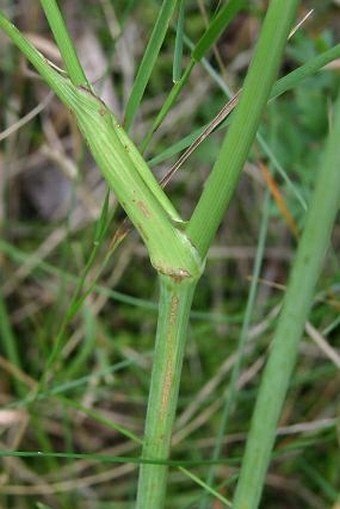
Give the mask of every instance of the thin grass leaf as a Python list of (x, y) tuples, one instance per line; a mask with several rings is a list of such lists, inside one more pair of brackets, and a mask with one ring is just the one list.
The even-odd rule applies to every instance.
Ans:
[(216, 42), (226, 28), (234, 18), (238, 12), (244, 8), (247, 4), (246, 0), (231, 0), (224, 5), (223, 5), (215, 15), (201, 38), (196, 45), (192, 53), (192, 58), (198, 63)]
[[(308, 62), (277, 81), (273, 87), (270, 96), (270, 100), (275, 99), (286, 92), (293, 89), (306, 79), (337, 58), (340, 58), (340, 44), (313, 58)], [(189, 66), (179, 82), (173, 87), (154, 123), (141, 145), (141, 150), (144, 151), (151, 139), (153, 133), (164, 119), (163, 114), (166, 115), (176, 99), (180, 91), (188, 79), (192, 67)], [(177, 154), (191, 145), (202, 133), (209, 125), (209, 123), (203, 126), (166, 149), (147, 162), (150, 166), (154, 166)], [(260, 134), (257, 134), (258, 141), (275, 168), (280, 174), (299, 202), (304, 210), (306, 210), (306, 202), (297, 188), (288, 176)], [(231, 123), (233, 114), (231, 114), (216, 130), (223, 129)], [(224, 91), (226, 86), (222, 84)], [(212, 77), (217, 77), (214, 73)]]
[[(222, 7), (215, 16), (209, 25), (201, 38), (196, 45), (192, 45), (191, 50), (191, 59), (181, 79), (175, 83), (162, 106), (160, 111), (155, 119), (141, 144), (141, 152), (143, 153), (147, 147), (153, 135), (165, 118), (182, 90), (187, 82), (196, 63), (202, 59), (204, 54), (211, 48), (221, 34), (227, 27), (237, 14), (244, 6), (245, 2), (238, 0), (232, 0), (228, 4)], [(187, 40), (183, 32), (183, 41)]]
[(127, 104), (125, 113), (124, 124), (127, 131), (129, 131), (142, 99), (145, 90), (156, 62), (159, 53), (167, 32), (169, 24), (174, 12), (178, 0), (164, 0), (160, 10), (147, 46), (136, 76)]
[(52, 31), (64, 62), (66, 70), (73, 84), (77, 86), (81, 85), (91, 89), (91, 87), (88, 81), (81, 65), (72, 40), (68, 31), (64, 20), (57, 3), (56, 0), (39, 0), (44, 11), (50, 27)]
[(191, 72), (195, 64), (195, 60), (191, 60), (182, 76), (180, 80), (174, 84), (171, 90), (163, 104), (161, 109), (151, 126), (141, 144), (140, 147), (141, 152), (144, 153), (151, 140), (154, 133), (158, 128), (164, 119), (175, 102), (178, 96), (190, 77)]
[(314, 290), (321, 268), (324, 256), (329, 244), (332, 229), (338, 209), (340, 197), (340, 153), (339, 149), (340, 129), (340, 94), (334, 109), (334, 121), (319, 172), (312, 199), (307, 215), (305, 226), (292, 269), (279, 320), (273, 341), (268, 362), (265, 369), (254, 411), (238, 484), (233, 504), (234, 509), (257, 509), (266, 473), (269, 463), (278, 421), (286, 395), (298, 352), (299, 342), (306, 322), (313, 297)]
[(99, 411), (93, 408), (89, 408), (74, 400), (66, 397), (58, 396), (57, 399), (67, 406), (72, 408), (78, 410), (92, 419), (106, 427), (111, 430), (117, 432), (123, 436), (131, 440), (137, 444), (141, 444), (142, 440), (140, 438), (125, 427), (113, 421), (104, 415)]
[(184, 31), (185, 11), (185, 0), (179, 0), (178, 16), (176, 28), (176, 33), (174, 54), (173, 65), (173, 82), (176, 83), (181, 79), (182, 71), (183, 49), (183, 35)]
[(111, 191), (107, 190), (99, 219), (96, 224), (94, 239), (94, 243), (95, 245), (101, 243), (104, 237), (110, 223), (109, 214), (109, 202), (110, 192)]
[(327, 476), (327, 472), (314, 468), (307, 460), (302, 457), (299, 460), (299, 466), (304, 473), (305, 473), (307, 478), (311, 479), (312, 485), (317, 486), (321, 493), (323, 493), (328, 500), (333, 504), (334, 509), (337, 509), (337, 502), (339, 502), (339, 492), (335, 483), (332, 486), (331, 480), (331, 476)]
[(76, 352), (69, 358), (66, 366), (64, 366), (63, 373), (63, 377), (68, 380), (73, 380), (79, 376), (79, 374), (83, 372), (84, 366), (88, 366), (88, 362), (96, 348), (96, 334), (98, 325), (98, 321), (97, 317), (93, 315), (92, 311), (85, 306), (81, 313), (82, 325), (84, 330), (83, 339)]
[(285, 199), (281, 191), (279, 186), (270, 172), (267, 166), (260, 162), (260, 169), (265, 182), (267, 187), (270, 191), (280, 212), (293, 236), (297, 239), (299, 238), (299, 231), (298, 226), (293, 216), (290, 211)]
[[(140, 307), (145, 310), (147, 309), (155, 311), (157, 310), (157, 304), (144, 299), (141, 299), (118, 292), (97, 284), (93, 289), (101, 295), (105, 295), (120, 302), (133, 306)], [(75, 284), (79, 284), (79, 276), (73, 274), (52, 265), (44, 261), (37, 257), (37, 262), (39, 265), (39, 270), (41, 270), (48, 274), (59, 277), (63, 277), (66, 280)], [(21, 250), (1, 239), (0, 240), (0, 251), (5, 253), (18, 263), (22, 264), (29, 258), (34, 258), (34, 255), (28, 255)]]
[[(0, 336), (2, 345), (7, 358), (13, 366), (17, 367), (21, 369), (22, 366), (17, 344), (18, 345), (19, 343), (16, 337), (12, 328), (10, 319), (9, 318), (6, 305), (0, 290)], [(18, 380), (14, 378), (14, 383), (18, 396), (23, 397), (27, 392), (24, 384)]]
[[(249, 331), (254, 310), (260, 274), (262, 266), (267, 236), (270, 213), (270, 203), (268, 189), (265, 196), (258, 242), (254, 263), (250, 288), (247, 300), (244, 318), (236, 352), (237, 358), (231, 372), (230, 381), (225, 390), (224, 403), (213, 453), (211, 459), (216, 462), (221, 455), (224, 437), (228, 434), (227, 426), (237, 401), (237, 384), (244, 359), (247, 340), (249, 337)], [(207, 474), (206, 486), (212, 486), (216, 475), (216, 469), (213, 465)], [(208, 498), (204, 496), (199, 509), (205, 509), (208, 505)]]
[(304, 64), (280, 79), (274, 84), (270, 97), (272, 100), (286, 92), (295, 88), (303, 81), (317, 72), (331, 62), (339, 58), (340, 58), (340, 43), (332, 48), (319, 55), (314, 57)]
[(218, 491), (214, 490), (209, 484), (207, 484), (194, 474), (186, 469), (182, 468), (179, 469), (184, 473), (198, 485), (202, 487), (207, 492), (217, 500), (219, 500), (226, 507), (232, 507), (232, 502), (227, 499), (221, 495)]

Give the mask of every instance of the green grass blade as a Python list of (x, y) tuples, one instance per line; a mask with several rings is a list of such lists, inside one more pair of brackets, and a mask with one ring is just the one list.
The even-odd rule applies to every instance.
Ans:
[(181, 77), (182, 73), (183, 46), (184, 20), (185, 22), (185, 0), (179, 0), (178, 18), (177, 22), (174, 54), (173, 67), (173, 82), (175, 83), (179, 81)]
[[(264, 202), (261, 225), (251, 281), (244, 317), (237, 348), (237, 358), (231, 372), (230, 381), (225, 391), (224, 404), (212, 457), (212, 461), (217, 461), (221, 454), (224, 437), (228, 434), (227, 427), (232, 412), (235, 407), (237, 398), (237, 383), (241, 371), (242, 363), (244, 359), (246, 343), (249, 336), (249, 330), (254, 309), (261, 268), (264, 256), (265, 245), (267, 236), (270, 212), (270, 200), (269, 191), (267, 190)], [(212, 466), (208, 473), (206, 484), (212, 487), (214, 480), (216, 471), (216, 467)], [(207, 506), (207, 497), (204, 497), (199, 509), (205, 509)]]
[(277, 81), (274, 85), (271, 93), (270, 98), (273, 99), (294, 88), (300, 84), (301, 82), (314, 74), (329, 63), (336, 59), (340, 58), (340, 43), (332, 48), (313, 58), (309, 61), (288, 74)]
[[(338, 45), (313, 58), (305, 64), (299, 67), (277, 81), (273, 87), (270, 96), (270, 100), (276, 99), (286, 92), (295, 88), (306, 79), (312, 76), (323, 67), (337, 58), (340, 58), (340, 45)], [(193, 132), (167, 148), (148, 161), (149, 166), (153, 167), (174, 156), (189, 147), (202, 132), (208, 127), (208, 123)], [(230, 117), (219, 126), (216, 131), (223, 129), (231, 123), (233, 113)], [(287, 180), (287, 176), (284, 171), (277, 168), (289, 187), (291, 187), (290, 181)], [(297, 196), (304, 209), (306, 209), (302, 197)], [(266, 154), (273, 160), (274, 154)], [(274, 161), (274, 167), (279, 167), (278, 163)]]
[(214, 44), (239, 11), (244, 8), (247, 2), (244, 0), (231, 0), (223, 6), (220, 9), (213, 18), (203, 35), (195, 47), (192, 53), (192, 58), (196, 61), (200, 61), (202, 58)]
[(204, 54), (207, 52), (216, 41), (221, 34), (227, 27), (244, 5), (243, 0), (232, 0), (228, 4), (221, 8), (207, 28), (203, 35), (196, 45), (191, 47), (191, 59), (181, 79), (175, 83), (161, 109), (145, 137), (141, 145), (141, 150), (143, 153), (150, 141), (154, 132), (156, 131), (164, 119), (175, 102), (182, 89), (183, 89), (189, 78), (196, 62), (202, 59)]
[(127, 103), (124, 122), (124, 125), (127, 131), (129, 130), (136, 114), (157, 59), (160, 50), (168, 29), (169, 24), (174, 12), (178, 0), (164, 0), (156, 21), (141, 63), (137, 73), (131, 93)]
[(249, 71), (247, 75), (239, 103), (236, 109), (234, 119), (220, 151), (213, 169), (206, 183), (200, 199), (188, 224), (187, 231), (193, 243), (201, 254), (206, 254), (232, 196), (258, 127), (263, 110), (269, 98), (270, 93), (293, 20), (299, 0), (273, 0), (267, 12), (261, 33)]
[(233, 505), (234, 509), (257, 509), (275, 438), (276, 427), (288, 388), (291, 376), (297, 357), (299, 341), (302, 334), (311, 304), (314, 290), (321, 268), (324, 255), (328, 247), (333, 224), (338, 210), (340, 197), (340, 153), (339, 149), (340, 129), (340, 94), (334, 110), (335, 116), (334, 121), (319, 172), (311, 203), (307, 215), (305, 227), (293, 266), (280, 317), (273, 341), (269, 359), (265, 369), (253, 416), (238, 484)]
[[(18, 348), (17, 339), (12, 328), (6, 305), (0, 290), (0, 332), (1, 344), (9, 362), (15, 367), (21, 368), (21, 362)], [(14, 383), (16, 390), (17, 394), (22, 397), (25, 395), (26, 391), (25, 385), (18, 380), (14, 378)]]
[(175, 83), (162, 106), (162, 107), (155, 119), (146, 135), (141, 144), (140, 149), (142, 153), (144, 152), (151, 140), (154, 133), (158, 128), (164, 119), (175, 102), (178, 96), (190, 77), (191, 72), (195, 64), (194, 60), (191, 60), (188, 65), (180, 80)]
[(60, 400), (64, 404), (81, 412), (111, 430), (119, 433), (123, 436), (131, 440), (137, 444), (139, 444), (142, 442), (140, 438), (125, 427), (113, 421), (107, 417), (97, 410), (92, 408), (89, 408), (74, 400), (66, 397), (61, 396), (57, 396), (56, 400)]
[(80, 85), (91, 88), (89, 83), (83, 70), (71, 38), (67, 29), (65, 22), (57, 4), (56, 0), (40, 0), (40, 2), (44, 11), (49, 24), (64, 62), (66, 70), (73, 84), (77, 86)]
[(230, 501), (224, 497), (217, 491), (200, 479), (194, 474), (186, 469), (182, 468), (179, 469), (184, 473), (197, 484), (200, 486), (213, 497), (217, 500), (219, 500), (225, 507), (232, 507), (232, 505)]

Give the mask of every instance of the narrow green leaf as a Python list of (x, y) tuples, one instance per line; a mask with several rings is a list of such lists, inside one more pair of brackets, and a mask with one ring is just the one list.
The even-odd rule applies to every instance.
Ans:
[(219, 10), (210, 23), (204, 34), (196, 45), (192, 53), (192, 57), (195, 61), (199, 61), (215, 43), (225, 29), (239, 11), (244, 8), (246, 4), (246, 0), (231, 0)]
[(96, 245), (100, 243), (103, 238), (108, 227), (109, 221), (108, 222), (109, 206), (109, 202), (110, 192), (111, 191), (107, 190), (102, 208), (100, 217), (96, 224), (94, 240), (94, 244)]
[[(1, 344), (4, 351), (9, 361), (14, 367), (21, 368), (21, 360), (19, 355), (17, 339), (12, 328), (10, 319), (7, 311), (7, 307), (4, 299), (0, 290), (0, 332)], [(18, 395), (22, 396), (26, 393), (26, 389), (23, 383), (16, 379), (15, 378), (14, 382), (16, 389)]]
[(299, 342), (306, 322), (313, 297), (314, 290), (321, 268), (323, 259), (329, 244), (332, 229), (339, 206), (340, 194), (340, 153), (339, 149), (340, 129), (340, 94), (334, 109), (335, 116), (334, 121), (319, 172), (311, 203), (308, 211), (304, 230), (291, 273), (280, 316), (271, 349), (269, 359), (264, 372), (252, 420), (250, 433), (249, 433), (240, 476), (236, 491), (233, 505), (233, 509), (257, 509), (275, 438), (276, 428), (298, 352)]
[(176, 31), (175, 48), (174, 52), (173, 69), (173, 82), (176, 83), (180, 80), (182, 73), (183, 46), (184, 21), (185, 19), (185, 0), (179, 0), (179, 8), (177, 24)]
[(93, 408), (89, 408), (74, 400), (63, 396), (58, 395), (57, 399), (67, 406), (69, 406), (81, 412), (97, 422), (110, 429), (119, 433), (129, 439), (138, 444), (142, 443), (142, 440), (136, 435), (125, 427), (105, 416), (99, 411)]
[(91, 88), (89, 83), (83, 70), (71, 38), (62, 15), (57, 4), (56, 0), (40, 0), (43, 9), (51, 29), (53, 33), (58, 47), (65, 65), (66, 70), (73, 84), (85, 86)]
[[(269, 191), (267, 190), (262, 214), (262, 218), (258, 242), (251, 280), (250, 288), (246, 306), (245, 313), (236, 353), (237, 354), (236, 361), (232, 369), (230, 379), (226, 388), (224, 396), (224, 404), (214, 448), (211, 459), (217, 461), (221, 454), (224, 437), (228, 434), (227, 424), (235, 407), (238, 394), (237, 386), (246, 349), (245, 349), (249, 335), (250, 327), (255, 305), (260, 273), (263, 261), (270, 214), (270, 198)], [(213, 465), (209, 470), (206, 483), (209, 486), (213, 486), (217, 468)], [(204, 497), (201, 502), (200, 509), (204, 509), (208, 507), (208, 497)]]
[(168, 27), (176, 6), (177, 0), (164, 0), (151, 35), (135, 79), (134, 83), (126, 108), (124, 124), (127, 131), (130, 129), (152, 72), (162, 44), (165, 38)]
[(304, 64), (277, 81), (273, 87), (271, 94), (271, 99), (275, 98), (281, 95), (285, 92), (294, 88), (302, 81), (314, 74), (329, 63), (336, 59), (340, 58), (340, 43), (332, 48), (319, 55), (314, 57)]
[[(245, 1), (241, 0), (232, 0), (228, 4), (220, 9), (211, 22), (203, 35), (196, 45), (192, 48), (191, 59), (185, 71), (180, 80), (175, 83), (167, 97), (161, 109), (145, 137), (141, 145), (141, 151), (144, 152), (150, 141), (154, 132), (155, 132), (163, 121), (187, 82), (197, 61), (199, 61), (215, 42), (220, 35), (227, 27), (234, 18), (237, 13), (243, 8)], [(183, 34), (183, 40), (185, 39), (184, 32)]]
[(142, 153), (144, 152), (148, 145), (154, 133), (162, 122), (173, 105), (184, 86), (187, 82), (189, 78), (195, 63), (194, 60), (191, 60), (186, 69), (180, 80), (176, 83), (175, 83), (163, 104), (161, 109), (142, 142), (140, 148)]
[[(273, 100), (279, 97), (288, 91), (295, 88), (306, 79), (310, 77), (329, 63), (340, 57), (340, 44), (339, 44), (321, 54), (314, 57), (305, 64), (290, 72), (290, 73), (276, 81), (272, 89), (270, 96), (270, 100)], [(182, 139), (169, 147), (149, 160), (148, 164), (152, 167), (175, 155), (184, 150), (205, 130), (209, 123), (207, 123)], [(216, 130), (223, 129), (231, 123), (233, 115), (233, 112)], [(168, 100), (170, 96), (166, 99)]]

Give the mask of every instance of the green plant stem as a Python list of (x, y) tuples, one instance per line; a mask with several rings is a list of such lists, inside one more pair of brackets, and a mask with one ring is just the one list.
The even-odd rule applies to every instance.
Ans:
[[(197, 280), (184, 280), (175, 282), (172, 278), (160, 275), (160, 294), (158, 323), (151, 381), (148, 403), (144, 439), (144, 444), (142, 453), (143, 459), (163, 461), (168, 459), (171, 441), (172, 431), (177, 404), (180, 379), (186, 340), (188, 320)], [(141, 466), (138, 486), (137, 509), (158, 509), (164, 506), (168, 468), (165, 464), (144, 464)]]
[(62, 76), (51, 67), (46, 60), (7, 18), (0, 12), (0, 26), (24, 54), (62, 101), (75, 115), (78, 126), (87, 142), (92, 154), (109, 185), (114, 190), (120, 203), (125, 210), (146, 244), (152, 263), (157, 271), (175, 277), (191, 278), (201, 274), (202, 261), (184, 231), (184, 223), (172, 204), (160, 186), (143, 158), (126, 133), (118, 123), (113, 114), (99, 98), (89, 90), (81, 86), (77, 87), (68, 79)]
[(246, 78), (240, 100), (235, 112), (235, 116), (226, 137), (211, 173), (205, 185), (204, 189), (187, 227), (187, 231), (189, 236), (201, 255), (205, 257), (232, 196), (258, 127), (263, 110), (269, 97), (272, 86), (280, 64), (282, 55), (297, 7), (298, 0), (272, 0), (264, 21), (261, 33), (249, 71)]
[(291, 274), (276, 332), (274, 338), (269, 359), (265, 369), (253, 416), (252, 423), (233, 504), (233, 509), (257, 509), (275, 438), (277, 424), (288, 388), (290, 379), (296, 360), (300, 340), (312, 301), (315, 285), (321, 268), (323, 257), (328, 246), (333, 225), (339, 205), (340, 195), (340, 153), (339, 149), (340, 129), (340, 94), (335, 109), (334, 125), (327, 144), (326, 149), (307, 216), (306, 223)]

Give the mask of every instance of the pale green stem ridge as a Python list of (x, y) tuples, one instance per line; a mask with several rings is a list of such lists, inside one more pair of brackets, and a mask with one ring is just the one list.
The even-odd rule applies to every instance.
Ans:
[(260, 36), (250, 68), (245, 81), (239, 104), (236, 108), (234, 119), (225, 139), (218, 157), (187, 227), (187, 231), (189, 236), (201, 255), (205, 256), (232, 196), (255, 135), (264, 108), (268, 99), (279, 65), (296, 10), (298, 0), (272, 0), (265, 18)]
[(276, 332), (274, 338), (268, 362), (265, 369), (254, 412), (233, 505), (233, 509), (257, 509), (275, 438), (276, 428), (297, 356), (299, 343), (312, 301), (315, 286), (329, 242), (333, 224), (338, 210), (340, 197), (340, 152), (339, 148), (340, 130), (340, 95), (335, 110), (335, 121), (327, 145), (308, 212), (305, 226), (291, 274)]
[[(187, 328), (192, 301), (196, 285), (195, 281), (174, 282), (171, 278), (160, 276), (160, 297), (159, 314), (150, 390), (148, 402), (142, 457), (149, 460), (167, 460), (169, 456), (172, 430), (177, 404), (180, 378), (186, 341)], [(167, 465), (152, 464), (141, 465), (138, 489), (137, 509), (161, 509), (164, 505), (168, 469)]]

